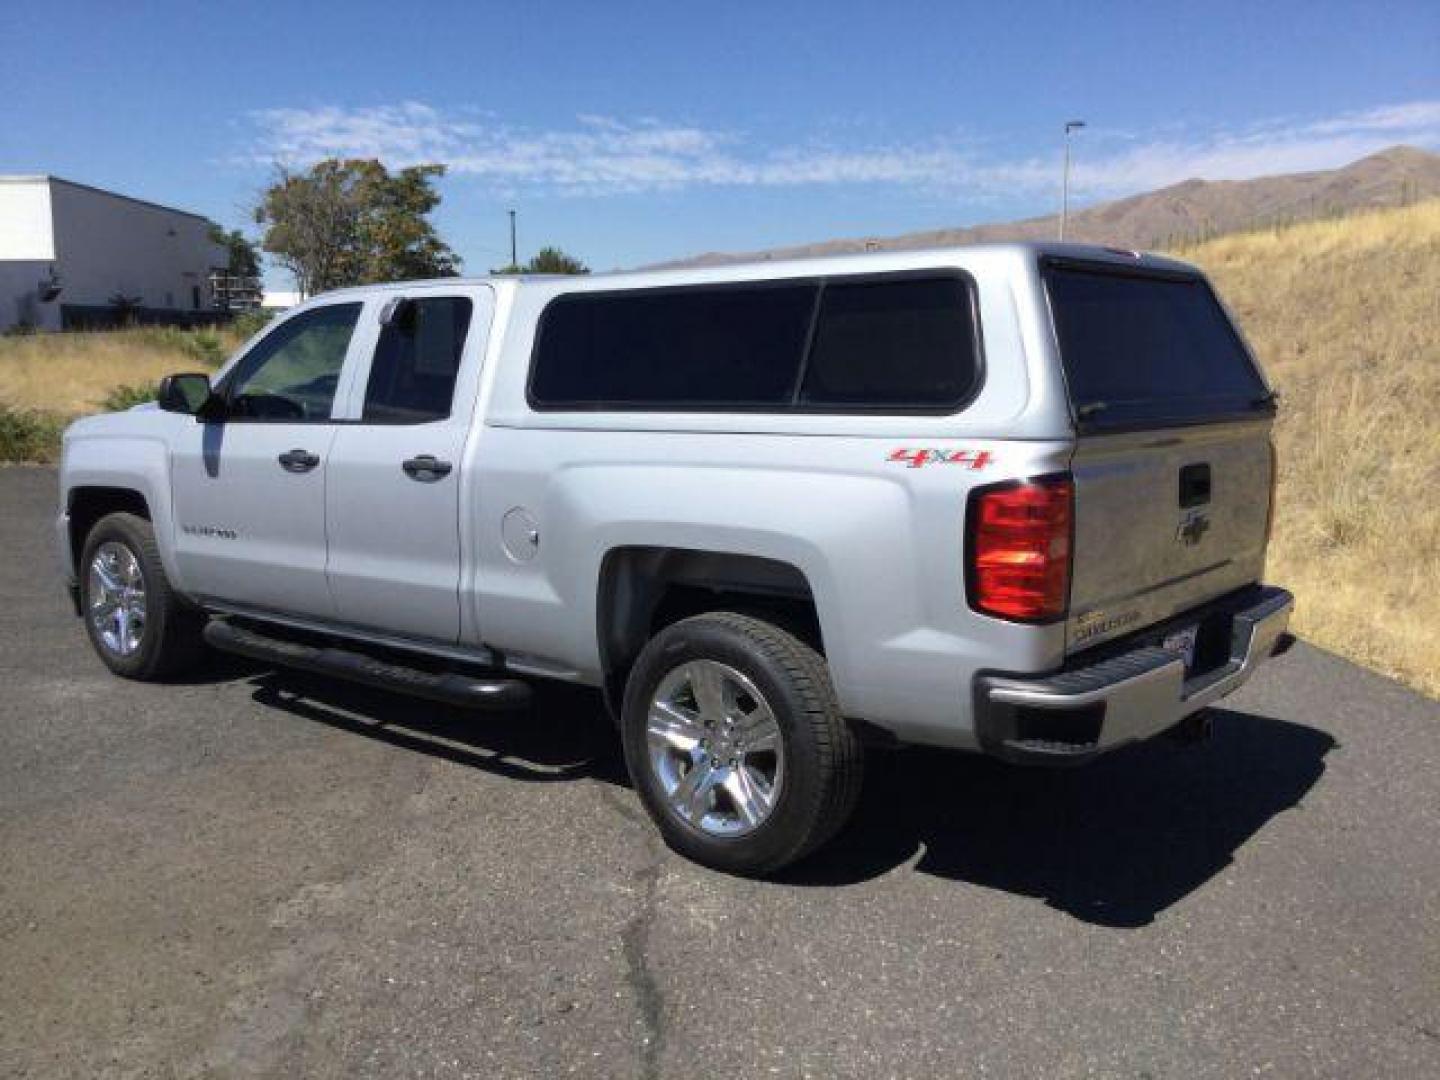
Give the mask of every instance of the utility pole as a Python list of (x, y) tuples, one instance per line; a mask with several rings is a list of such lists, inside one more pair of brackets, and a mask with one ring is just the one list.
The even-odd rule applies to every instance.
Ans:
[(1068, 195), (1071, 154), (1070, 144), (1072, 131), (1084, 128), (1087, 123), (1083, 120), (1076, 119), (1067, 121), (1064, 126), (1064, 161), (1062, 175), (1062, 205), (1059, 226), (1059, 238), (1062, 242), (1065, 238), (1068, 215)]
[(516, 237), (516, 211), (512, 209), (508, 211), (510, 228), (511, 268), (518, 268), (517, 248)]

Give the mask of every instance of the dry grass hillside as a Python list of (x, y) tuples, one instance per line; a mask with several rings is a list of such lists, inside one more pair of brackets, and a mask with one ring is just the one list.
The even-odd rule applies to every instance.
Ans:
[(154, 385), (163, 375), (184, 369), (201, 370), (217, 365), (241, 339), (234, 331), (140, 327), (126, 330), (24, 335), (0, 339), (0, 402), (14, 409), (41, 410), (70, 417), (96, 411), (117, 387)]
[(221, 329), (183, 329), (159, 327), (138, 327), (124, 330), (0, 336), (0, 462), (19, 461), (46, 462), (58, 460), (62, 429), (74, 417), (98, 411), (123, 409), (152, 396), (160, 376), (177, 371), (212, 369), (268, 318), (258, 314)]
[(1434, 696), (1440, 696), (1440, 200), (1418, 205), (1213, 240), (1178, 252), (1207, 270), (1235, 312), (1282, 397), (1277, 439), (1281, 465), (1277, 518), (1268, 574), (1297, 592), (1296, 630), (1308, 639), (1400, 678)]

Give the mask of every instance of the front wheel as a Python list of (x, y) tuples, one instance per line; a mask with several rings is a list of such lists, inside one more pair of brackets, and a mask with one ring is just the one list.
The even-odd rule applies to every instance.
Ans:
[(833, 836), (848, 819), (860, 791), (864, 750), (840, 711), (823, 657), (795, 636), (762, 619), (721, 611), (686, 619), (664, 629), (644, 648), (628, 679), (621, 720), (627, 767), (641, 799), (671, 848), (701, 864), (742, 875), (770, 873), (805, 856)]
[(159, 556), (151, 522), (131, 513), (113, 513), (100, 519), (87, 536), (80, 564), (81, 607), (88, 635), (97, 654), (112, 672), (126, 678), (148, 681), (174, 675), (197, 662), (203, 654), (203, 616), (185, 606), (171, 588)]

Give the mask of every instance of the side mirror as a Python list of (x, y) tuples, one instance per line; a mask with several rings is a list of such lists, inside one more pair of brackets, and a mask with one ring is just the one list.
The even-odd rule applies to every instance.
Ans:
[(166, 376), (161, 380), (157, 393), (157, 403), (163, 411), (195, 416), (199, 419), (214, 419), (217, 400), (213, 394), (208, 375), (201, 373), (183, 373)]

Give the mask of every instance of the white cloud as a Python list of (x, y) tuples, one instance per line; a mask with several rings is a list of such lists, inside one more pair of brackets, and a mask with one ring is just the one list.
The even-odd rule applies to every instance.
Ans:
[(1315, 134), (1352, 133), (1360, 131), (1403, 132), (1414, 130), (1428, 130), (1433, 133), (1440, 125), (1440, 101), (1420, 101), (1379, 107), (1363, 111), (1345, 113), (1333, 119), (1314, 122), (1308, 125), (1308, 131)]
[[(945, 136), (909, 143), (844, 146), (814, 141), (779, 148), (758, 146), (741, 134), (649, 119), (626, 120), (600, 115), (579, 115), (573, 126), (545, 131), (511, 126), (469, 110), (445, 111), (417, 101), (369, 108), (322, 107), (273, 109), (250, 114), (256, 136), (246, 161), (303, 164), (331, 156), (379, 158), (394, 166), (443, 161), (455, 175), (476, 177), (504, 190), (537, 189), (569, 194), (602, 195), (708, 186), (775, 186), (884, 185), (942, 190), (978, 198), (1049, 191), (1055, 185), (1055, 154), (1005, 160)], [(1440, 148), (1440, 101), (1413, 101), (1322, 117), (1264, 121), (1239, 131), (1120, 133), (1099, 127), (1077, 136), (1074, 187), (1080, 195), (1111, 196), (1152, 189), (1189, 178), (1237, 179), (1273, 173), (1335, 167), (1399, 142)]]
[(1416, 101), (1345, 113), (1329, 118), (1260, 122), (1240, 132), (1215, 132), (1199, 139), (1143, 141), (1121, 152), (1076, 164), (1076, 187), (1099, 195), (1148, 190), (1194, 177), (1210, 180), (1235, 180), (1270, 174), (1318, 170), (1336, 167), (1400, 143), (1440, 149), (1440, 101)]

